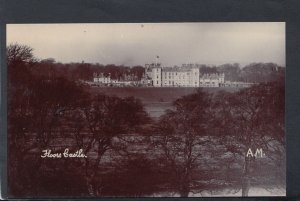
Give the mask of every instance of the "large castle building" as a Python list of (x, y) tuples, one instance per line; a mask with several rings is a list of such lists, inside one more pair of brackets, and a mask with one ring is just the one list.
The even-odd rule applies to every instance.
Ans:
[(177, 66), (173, 67), (164, 67), (159, 63), (154, 64), (145, 64), (145, 71), (143, 76), (140, 80), (136, 75), (129, 75), (123, 74), (120, 78), (116, 79), (111, 78), (110, 74), (105, 75), (104, 73), (99, 73), (101, 74), (94, 73), (93, 78), (93, 82), (90, 84), (101, 86), (138, 86), (161, 87), (240, 87), (251, 87), (255, 83), (250, 83), (234, 81), (225, 81), (225, 73), (204, 73), (204, 74), (200, 72), (200, 66), (196, 64), (184, 64), (180, 67)]
[(192, 64), (184, 64), (180, 67), (174, 66), (176, 67), (162, 67), (161, 64), (145, 64), (145, 82), (155, 87), (220, 87), (225, 83), (224, 78), (224, 73), (202, 74), (200, 72), (200, 67), (196, 65)]

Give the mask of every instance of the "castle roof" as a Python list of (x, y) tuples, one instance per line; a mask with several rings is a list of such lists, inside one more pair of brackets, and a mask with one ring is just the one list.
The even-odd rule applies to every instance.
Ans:
[(174, 67), (163, 67), (162, 70), (164, 72), (187, 72), (194, 68), (198, 68), (196, 67), (188, 66), (184, 66), (180, 67), (176, 66)]

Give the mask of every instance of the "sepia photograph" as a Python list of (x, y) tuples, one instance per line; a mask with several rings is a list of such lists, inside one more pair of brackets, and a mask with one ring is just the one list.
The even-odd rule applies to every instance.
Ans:
[(286, 196), (286, 150), (285, 115), (286, 34), (284, 22), (186, 22), (182, 23), (108, 23), (6, 24), (7, 99), (8, 193), (11, 198), (56, 196), (85, 197), (221, 197)]

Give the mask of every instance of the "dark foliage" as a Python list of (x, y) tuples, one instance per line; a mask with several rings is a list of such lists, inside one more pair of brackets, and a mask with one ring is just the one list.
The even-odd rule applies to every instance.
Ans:
[[(264, 83), (232, 93), (222, 91), (214, 95), (199, 89), (195, 93), (181, 97), (173, 103), (174, 109), (168, 111), (157, 121), (152, 121), (145, 112), (142, 102), (134, 97), (121, 98), (100, 93), (92, 94), (87, 86), (82, 86), (78, 79), (90, 80), (94, 72), (110, 73), (114, 79), (126, 74), (142, 76), (143, 68), (138, 66), (133, 68), (107, 65), (81, 63), (67, 64), (56, 63), (54, 59), (48, 59), (37, 62), (30, 47), (15, 44), (8, 46), (8, 136), (9, 170), (8, 183), (11, 196), (89, 196), (149, 196), (166, 192), (176, 193), (185, 197), (192, 193), (198, 193), (204, 191), (221, 190), (225, 188), (242, 189), (245, 196), (251, 186), (268, 185), (284, 185), (285, 175), (285, 149), (284, 70), (275, 64), (252, 64), (241, 69), (238, 64), (231, 64), (215, 67), (202, 66), (202, 73), (224, 72), (230, 79)], [(44, 149), (50, 149), (55, 153), (63, 152), (66, 147), (73, 151), (83, 149), (88, 158), (74, 158), (42, 159), (41, 155)], [(252, 157), (249, 159), (244, 156), (249, 148), (262, 148), (267, 157), (262, 159)]]

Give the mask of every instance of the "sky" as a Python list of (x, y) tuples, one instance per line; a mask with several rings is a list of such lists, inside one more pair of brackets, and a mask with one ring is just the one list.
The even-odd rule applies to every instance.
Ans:
[(156, 62), (156, 57), (159, 56), (158, 62), (165, 66), (169, 66), (180, 65), (184, 63), (195, 63), (213, 65), (219, 65), (227, 63), (239, 63), (243, 65), (255, 62), (273, 62), (285, 67), (285, 22), (235, 22), (231, 23), (227, 22), (225, 23), (99, 23), (77, 24), (11, 24), (7, 25), (7, 44), (16, 43), (27, 45), (34, 49), (34, 55), (39, 59), (53, 58), (58, 62), (66, 63), (73, 62), (79, 62), (124, 65), (129, 66), (142, 65)]

